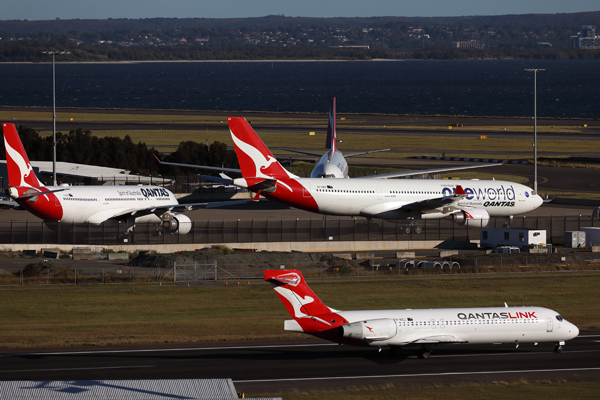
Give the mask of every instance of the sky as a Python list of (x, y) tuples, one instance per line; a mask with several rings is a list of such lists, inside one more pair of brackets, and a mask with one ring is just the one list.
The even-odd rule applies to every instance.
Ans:
[(547, 14), (589, 11), (600, 11), (600, 2), (596, 0), (408, 0), (105, 0), (99, 1), (77, 0), (0, 0), (0, 20), (34, 20), (71, 19), (143, 18), (166, 17), (188, 18), (192, 17), (209, 18), (256, 17), (270, 15), (278, 15), (308, 17), (360, 17), (383, 16), (422, 16), (426, 17), (441, 16), (490, 15), (541, 13)]

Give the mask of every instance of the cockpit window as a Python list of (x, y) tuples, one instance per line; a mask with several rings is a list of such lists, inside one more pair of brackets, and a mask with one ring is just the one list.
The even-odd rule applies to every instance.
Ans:
[(560, 315), (556, 315), (556, 319), (561, 322), (563, 321), (563, 317)]

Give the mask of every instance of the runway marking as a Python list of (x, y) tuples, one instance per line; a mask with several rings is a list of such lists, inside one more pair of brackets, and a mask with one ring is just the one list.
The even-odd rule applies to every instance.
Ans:
[[(513, 352), (500, 353), (478, 354), (459, 354), (439, 355), (435, 355), (432, 357), (438, 358), (461, 357), (495, 356), (533, 355), (547, 354), (551, 355), (555, 353), (551, 351), (544, 352), (543, 350), (538, 352), (517, 353)], [(563, 354), (584, 353), (600, 352), (600, 350), (582, 350), (578, 351), (563, 351), (562, 355)]]
[(324, 380), (359, 379), (390, 378), (415, 377), (436, 376), (474, 375), (495, 374), (533, 373), (538, 372), (560, 372), (583, 371), (587, 371), (600, 370), (600, 366), (596, 368), (579, 368), (557, 369), (520, 370), (492, 371), (455, 372), (437, 373), (411, 374), (383, 375), (359, 376), (335, 377), (294, 378), (272, 379), (246, 380), (233, 380), (234, 383), (247, 383), (270, 382), (299, 381)]
[(272, 345), (250, 346), (217, 347), (189, 348), (161, 349), (144, 349), (122, 350), (110, 350), (84, 351), (62, 352), (30, 353), (0, 354), (0, 357), (23, 356), (63, 355), (99, 354), (110, 353), (127, 353), (150, 352), (182, 351), (207, 350), (230, 350), (249, 349), (274, 348), (280, 348), (311, 347), (334, 346), (338, 346), (338, 343), (325, 343), (323, 344), (286, 345)]
[(49, 369), (40, 369), (18, 370), (0, 371), (0, 373), (28, 372), (41, 372), (64, 371), (71, 371), (94, 370), (117, 369), (145, 368), (156, 368), (156, 366), (147, 366), (141, 365), (143, 366), (126, 366), (104, 367), (100, 367), (78, 368), (71, 368)]

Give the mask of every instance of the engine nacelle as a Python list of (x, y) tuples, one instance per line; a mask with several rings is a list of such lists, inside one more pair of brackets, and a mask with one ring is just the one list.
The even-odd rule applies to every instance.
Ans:
[(457, 213), (451, 214), (453, 221), (462, 226), (482, 227), (486, 227), (488, 223), (490, 218), (489, 214), (486, 210), (482, 209), (469, 209), (467, 210), (461, 210)]
[(161, 226), (168, 232), (173, 234), (177, 233), (181, 235), (184, 235), (190, 232), (192, 226), (192, 222), (189, 217), (182, 214), (172, 214), (165, 217), (163, 217)]
[(386, 318), (384, 319), (378, 319), (356, 322), (341, 326), (338, 328), (338, 332), (342, 337), (360, 340), (364, 340), (375, 341), (391, 339), (397, 334), (397, 327), (396, 322), (392, 319)]

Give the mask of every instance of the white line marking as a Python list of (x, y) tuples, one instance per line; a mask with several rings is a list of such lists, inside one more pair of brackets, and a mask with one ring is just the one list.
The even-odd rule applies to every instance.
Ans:
[(495, 374), (531, 373), (538, 372), (558, 372), (581, 371), (587, 371), (600, 370), (600, 366), (596, 368), (581, 368), (559, 369), (520, 370), (500, 371), (486, 371), (464, 372), (429, 373), (419, 374), (378, 375), (364, 376), (332, 377), (297, 378), (272, 379), (252, 380), (234, 380), (233, 383), (247, 383), (270, 382), (299, 381), (324, 380), (361, 379), (388, 378), (417, 377), (433, 376), (472, 375)]
[(38, 372), (61, 371), (70, 371), (91, 370), (114, 369), (120, 369), (143, 368), (154, 368), (157, 366), (117, 366), (113, 367), (101, 367), (79, 368), (72, 368), (50, 369), (40, 369), (18, 370), (14, 370), (0, 371), (0, 373), (26, 372)]
[[(481, 354), (458, 354), (440, 355), (436, 354), (432, 357), (437, 358), (464, 357), (495, 356), (504, 356), (525, 355), (529, 356), (530, 355), (538, 355), (543, 354), (552, 355), (555, 353), (551, 351), (542, 352), (544, 351), (540, 351), (538, 352), (525, 352), (521, 353), (515, 352), (497, 353)], [(563, 350), (563, 354), (581, 353), (585, 353), (600, 352), (600, 350), (580, 350), (582, 351)]]
[(339, 345), (336, 343), (327, 343), (323, 344), (290, 345), (243, 346), (223, 347), (184, 348), (166, 349), (146, 349), (114, 350), (83, 351), (63, 352), (50, 352), (46, 353), (42, 352), (36, 353), (16, 353), (12, 354), (8, 353), (4, 354), (0, 354), (0, 357), (21, 356), (25, 356), (56, 355), (69, 355), (92, 354), (117, 353), (157, 352), (175, 351), (214, 350), (231, 350), (248, 349), (277, 348), (281, 349), (285, 348), (306, 347), (335, 346)]

